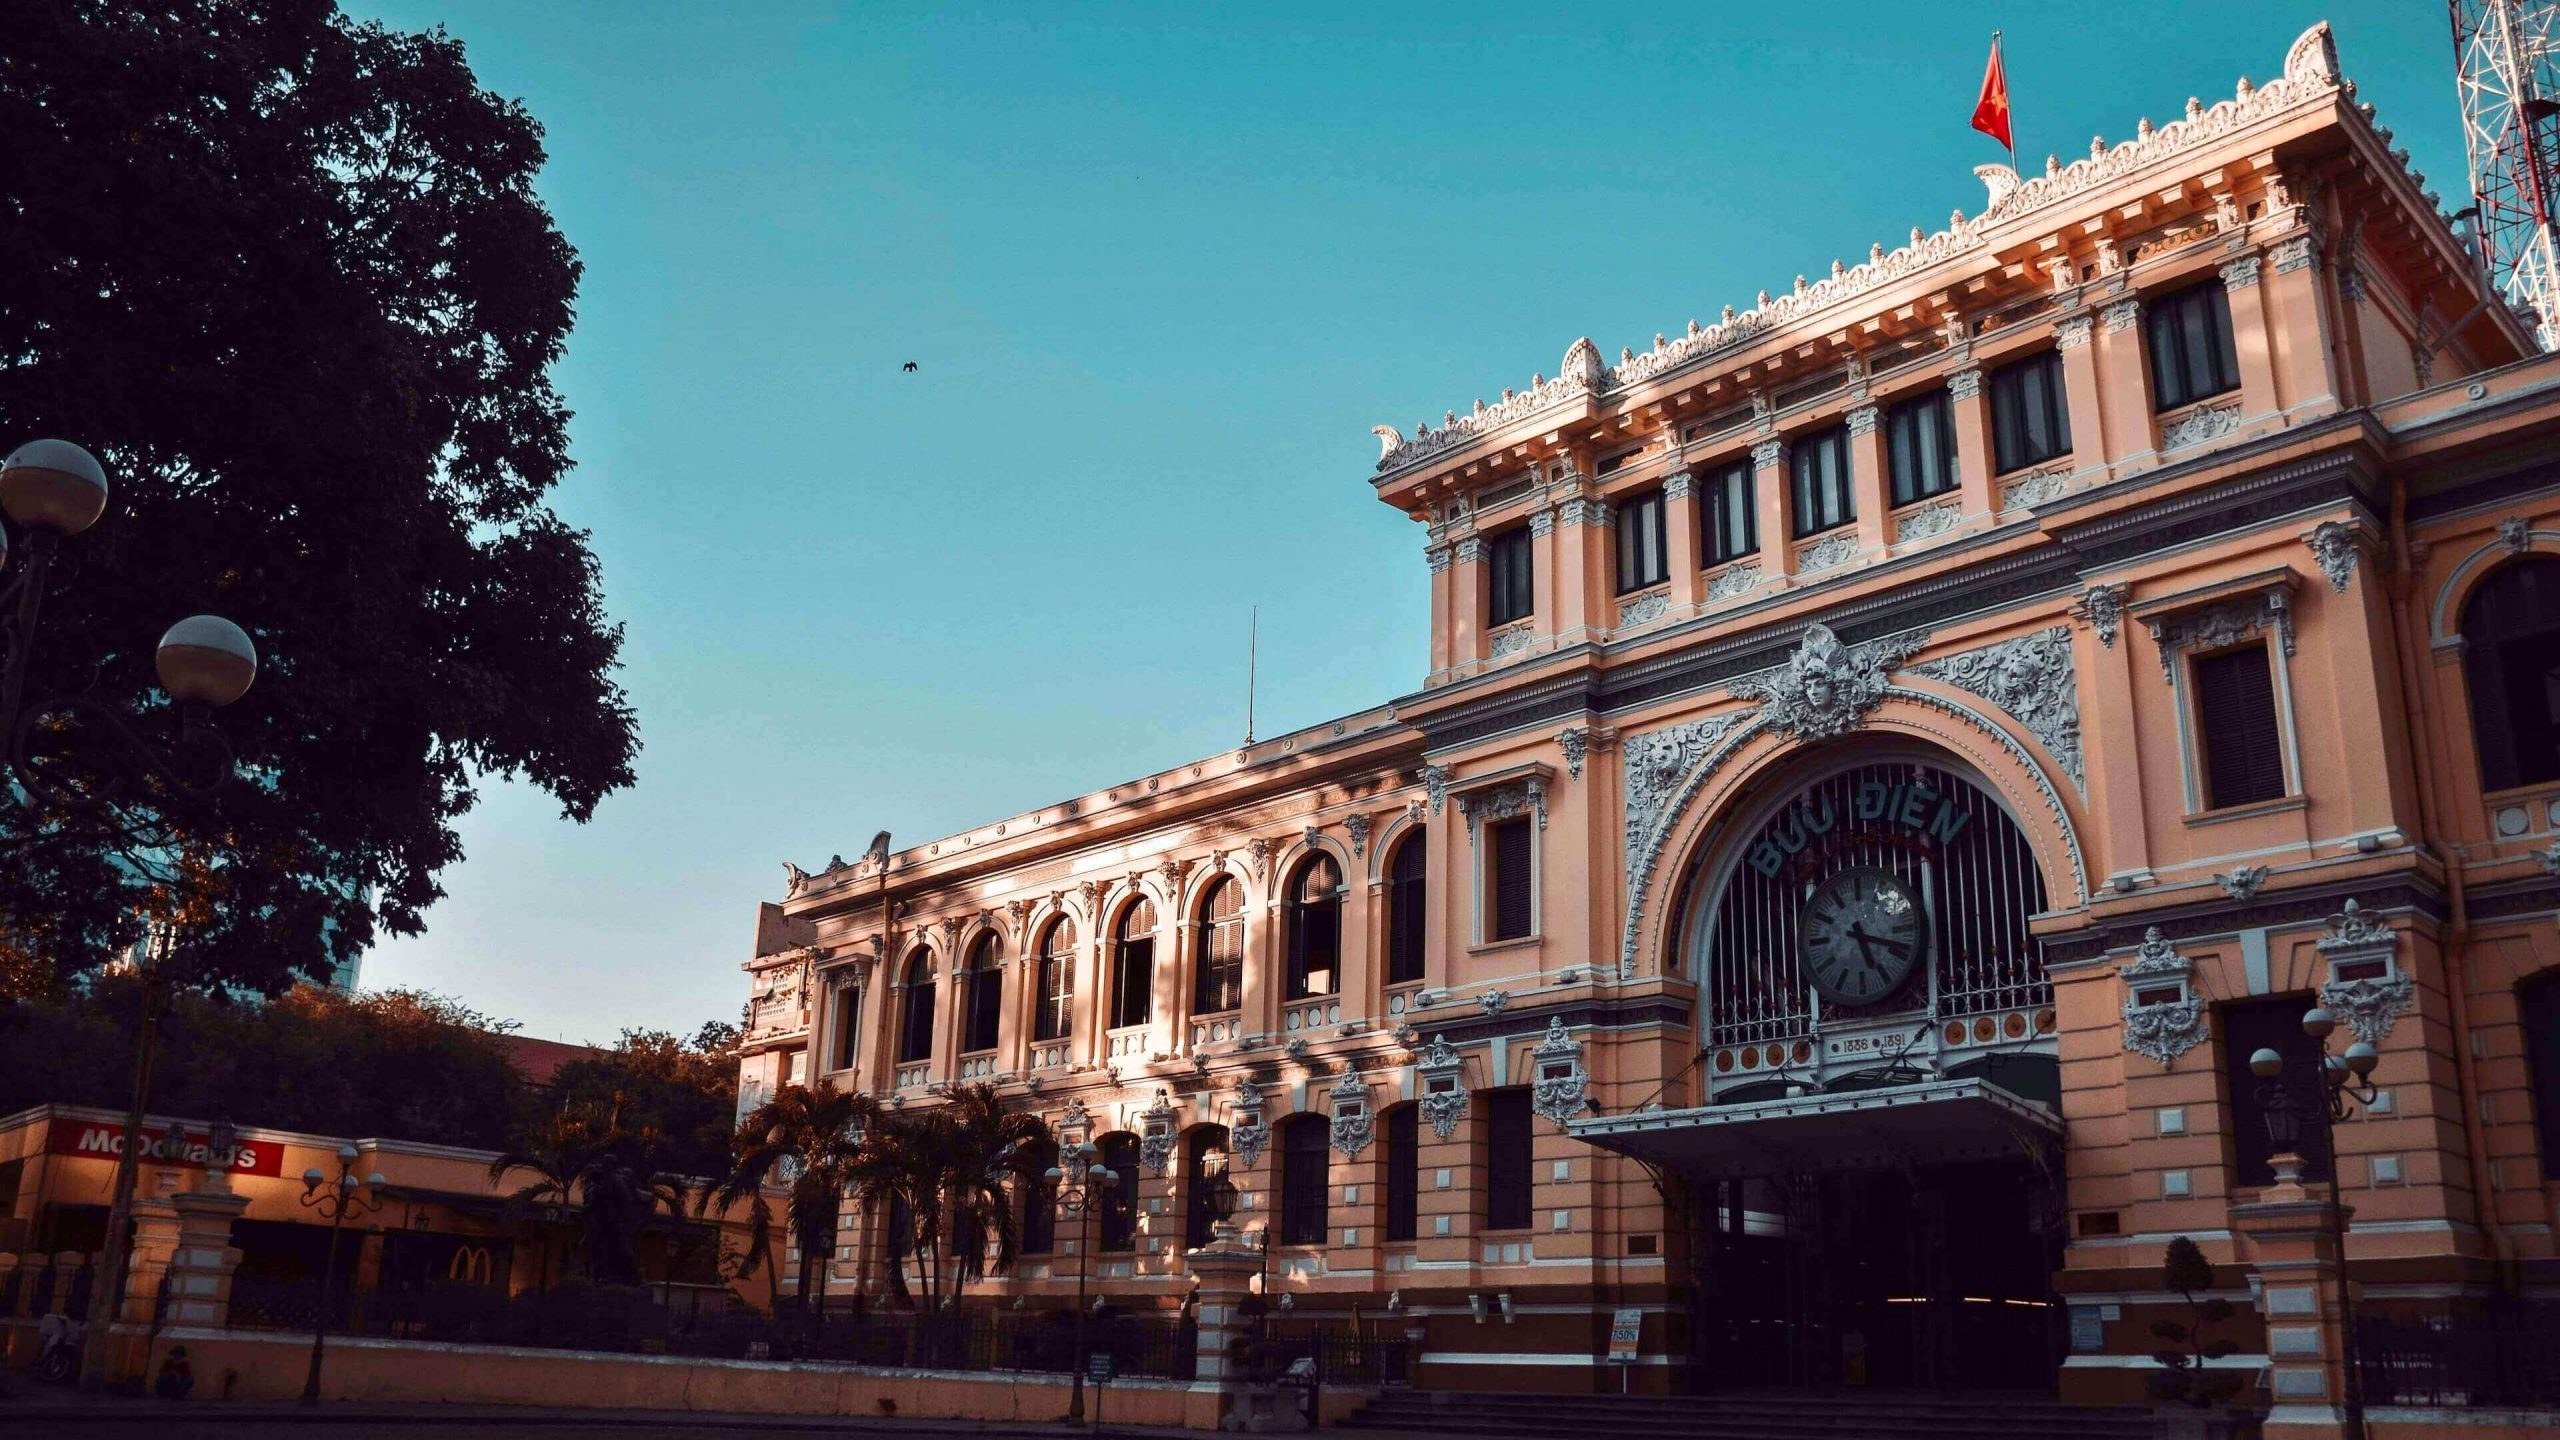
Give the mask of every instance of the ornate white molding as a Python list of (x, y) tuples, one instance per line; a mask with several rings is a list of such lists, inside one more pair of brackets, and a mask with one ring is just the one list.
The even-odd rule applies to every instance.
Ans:
[(2163, 452), (2230, 436), (2238, 432), (2241, 420), (2241, 402), (2235, 399), (2226, 403), (2201, 406), (2189, 410), (2162, 426), (2158, 447)]
[(1532, 775), (1519, 781), (1460, 794), (1457, 798), (1458, 809), (1465, 819), (1471, 836), (1476, 833), (1482, 824), (1534, 813), (1540, 830), (1546, 829), (1548, 818), (1544, 778)]
[(2235, 291), (2252, 287), (2259, 283), (2261, 263), (2260, 256), (2249, 255), (2230, 260), (2219, 267), (2219, 273), (2227, 291)]
[(2301, 537), (2336, 593), (2345, 594), (2350, 587), (2360, 555), (2369, 538), (2363, 526), (2350, 521), (2330, 520), (2321, 523)]
[(1710, 601), (1720, 601), (1744, 594), (1757, 585), (1761, 578), (1761, 570), (1756, 561), (1731, 566), (1718, 572), (1708, 583), (1705, 598)]
[(1937, 679), (1980, 696), (2009, 714), (2059, 761), (2081, 795), (2086, 796), (2074, 665), (2068, 628), (2057, 626), (1914, 666), (1913, 673)]
[(2122, 584), (2098, 583), (2088, 587), (2075, 604), (2074, 613), (2088, 622), (2103, 647), (2112, 649), (2116, 641), (2130, 588)]
[(2079, 348), (2088, 344), (2091, 334), (2093, 321), (2090, 315), (2083, 314), (2064, 318), (2057, 322), (2055, 333), (2057, 350), (2069, 350)]
[(1787, 442), (1782, 438), (1773, 438), (1758, 442), (1752, 449), (1752, 459), (1755, 470), (1775, 469), (1785, 466), (1788, 449)]
[(1895, 543), (1909, 543), (1943, 534), (1955, 528), (1963, 518), (1960, 501), (1948, 500), (1896, 516)]
[(2136, 298), (2126, 298), (2106, 306), (2100, 316), (2105, 332), (2110, 335), (2119, 333), (2138, 324), (2141, 313), (2141, 301)]
[(1438, 814), (1443, 807), (1451, 777), (1447, 767), (1426, 763), (1422, 768), (1422, 772), (1430, 813)]
[(2500, 520), (2496, 525), (2497, 544), (2511, 555), (2521, 555), (2531, 546), (2531, 528), (2529, 519), (2522, 516), (2510, 516)]
[(1368, 1102), (1368, 1089), (1355, 1061), (1344, 1071), (1340, 1080), (1330, 1091), (1333, 1107), (1330, 1125), (1330, 1144), (1347, 1157), (1355, 1158), (1373, 1139), (1374, 1116)]
[(1535, 638), (1534, 623), (1523, 623), (1494, 632), (1490, 640), (1488, 655), (1490, 659), (1502, 659), (1529, 649)]
[(1869, 435), (1874, 432), (1881, 418), (1881, 409), (1873, 404), (1851, 409), (1847, 415), (1848, 434), (1854, 437)]
[(1442, 1140), (1451, 1139), (1468, 1109), (1469, 1094), (1462, 1081), (1463, 1060), (1442, 1036), (1435, 1035), (1428, 1046), (1417, 1055), (1415, 1069), (1421, 1095), (1419, 1103), (1422, 1117), (1430, 1124), (1435, 1135)]
[(2295, 654), (2295, 640), (2290, 611), (2290, 598), (2282, 588), (2271, 589), (2231, 598), (2215, 604), (2145, 619), (2145, 624), (2160, 651), (2164, 681), (2174, 682), (2177, 654), (2190, 649), (2213, 650), (2235, 645), (2261, 634), (2274, 633), (2287, 657)]
[(1566, 761), (1569, 777), (1579, 780), (1593, 734), (1589, 727), (1575, 726), (1559, 731), (1555, 738)]
[(1828, 740), (1855, 728), (1884, 697), (1888, 675), (1926, 644), (1926, 634), (1913, 632), (1852, 647), (1842, 643), (1826, 625), (1809, 625), (1795, 653), (1783, 664), (1733, 684), (1737, 697), (1760, 700), (1762, 717), (1771, 725), (1803, 741)]
[(1372, 818), (1364, 812), (1356, 812), (1344, 818), (1344, 824), (1354, 858), (1364, 858), (1366, 847), (1373, 828)]
[(2307, 268), (2314, 268), (2319, 264), (2320, 250), (2317, 238), (2309, 234), (2303, 234), (2277, 243), (2270, 252), (2275, 263), (2275, 273), (2281, 275)]
[(1429, 571), (1434, 574), (1447, 572), (1452, 560), (1452, 546), (1448, 544), (1433, 544), (1425, 546), (1424, 553)]
[(1533, 1050), (1532, 1110), (1562, 1128), (1589, 1107), (1589, 1077), (1582, 1064), (1582, 1046), (1565, 1031), (1561, 1016), (1551, 1016), (1543, 1039)]
[(1621, 628), (1630, 628), (1652, 622), (1663, 617), (1669, 609), (1671, 597), (1668, 589), (1658, 589), (1637, 595), (1620, 604), (1616, 623)]
[[(2156, 926), (2148, 929), (2134, 962), (2120, 968), (2119, 974), (2127, 992), (2122, 1007), (2124, 1050), (2151, 1058), (2166, 1067), (2207, 1039), (2208, 1027), (2201, 1000), (2191, 991), (2192, 963), (2176, 953)], [(2178, 998), (2139, 1002), (2138, 997), (2148, 991), (2165, 991), (2174, 984)]]
[(1264, 1115), (1265, 1096), (1261, 1088), (1249, 1075), (1239, 1075), (1236, 1080), (1230, 1127), (1230, 1150), (1237, 1168), (1250, 1169), (1256, 1165), (1270, 1134)]
[(1813, 542), (1796, 553), (1796, 568), (1798, 573), (1808, 575), (1840, 566), (1855, 557), (1857, 550), (1854, 534), (1844, 528)]
[(2264, 865), (2242, 865), (2226, 873), (2218, 872), (2212, 877), (2232, 900), (2246, 902), (2256, 896), (2270, 872), (2269, 867)]
[(1534, 537), (1544, 537), (1550, 535), (1554, 528), (1556, 516), (1552, 509), (1540, 509), (1531, 513), (1528, 523), (1530, 534)]
[(1980, 368), (1969, 367), (1950, 374), (1948, 387), (1951, 400), (1959, 402), (1978, 398), (1982, 392), (1985, 376)]
[(1176, 1140), (1176, 1111), (1167, 1089), (1159, 1088), (1151, 1105), (1140, 1115), (1140, 1164), (1149, 1171), (1160, 1176), (1168, 1172)]

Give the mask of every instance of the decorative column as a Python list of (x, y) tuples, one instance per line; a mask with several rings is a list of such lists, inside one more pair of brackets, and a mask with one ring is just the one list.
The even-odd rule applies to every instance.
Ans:
[(1451, 667), (1463, 669), (1481, 660), (1485, 652), (1484, 630), (1487, 607), (1483, 542), (1473, 534), (1457, 540), (1449, 583), (1451, 601), (1449, 635)]
[(1453, 547), (1446, 542), (1427, 545), (1424, 552), (1431, 579), (1430, 678), (1443, 678), (1452, 666), (1452, 644), (1456, 612), (1453, 579), (1450, 572)]
[(1073, 1043), (1069, 1050), (1076, 1064), (1098, 1065), (1107, 1053), (1105, 990), (1105, 977), (1108, 965), (1110, 915), (1104, 910), (1105, 887), (1097, 881), (1085, 881), (1080, 889), (1090, 921), (1079, 933), (1077, 962), (1080, 970), (1071, 1008)]
[(2095, 349), (2091, 344), (2094, 316), (2084, 311), (2058, 321), (2054, 339), (2063, 364), (2065, 395), (2072, 437), (2071, 468), (2075, 475), (2103, 470), (2107, 462), (2111, 433), (2099, 377)]
[[(2303, 233), (2277, 242), (2269, 249), (2270, 273), (2265, 274), (2262, 297), (2277, 405), (2290, 411), (2324, 400), (2336, 407), (2336, 388), (2329, 369), (2332, 353), (2354, 357), (2350, 363), (2361, 365), (2361, 348), (2354, 344), (2334, 346), (2330, 343), (2332, 322), (2322, 281), (2324, 254), (2318, 230), (2306, 228)], [(2340, 277), (2341, 299), (2350, 299), (2356, 283), (2350, 266)]]
[(1753, 480), (1756, 496), (1761, 580), (1763, 584), (1788, 578), (1793, 574), (1791, 507), (1787, 441), (1774, 435), (1757, 443), (1752, 450)]
[(1532, 571), (1531, 646), (1541, 648), (1537, 638), (1562, 632), (1564, 567), (1561, 554), (1580, 539), (1577, 533), (1557, 534), (1556, 512), (1542, 508), (1528, 517)]
[(1193, 1394), (1214, 1396), (1215, 1414), (1189, 1416), (1193, 1428), (1225, 1428), (1216, 1423), (1239, 1410), (1246, 1368), (1242, 1351), (1250, 1332), (1250, 1317), (1240, 1312), (1264, 1260), (1258, 1246), (1246, 1238), (1233, 1219), (1215, 1223), (1211, 1243), (1184, 1253), (1185, 1266), (1196, 1283), (1197, 1354)]
[(2415, 812), (2415, 796), (2403, 763), (2411, 739), (2402, 725), (2399, 672), (2382, 658), (2390, 654), (2391, 610), (2371, 561), (2380, 537), (2362, 519), (2325, 520), (2300, 536), (2329, 584), (2308, 586), (2321, 612), (2342, 754), (2376, 762), (2344, 765), (2333, 779), (2346, 811), (2343, 824), (2324, 823), (2325, 833), (2361, 835), (2404, 830), (2399, 819)]
[(1846, 414), (1857, 544), (1862, 555), (1879, 555), (1890, 541), (1892, 504), (1880, 407), (1869, 403), (1852, 409)]
[(1956, 443), (1956, 458), (1962, 514), (1968, 518), (1993, 513), (1999, 509), (1993, 481), (1997, 462), (1993, 437), (1991, 409), (1983, 370), (1971, 367), (1957, 371), (1949, 377), (1949, 392)]
[(1589, 638), (1594, 581), (1592, 563), (1596, 535), (1604, 546), (1612, 517), (1608, 502), (1594, 497), (1565, 500), (1555, 513), (1553, 546), (1554, 599), (1552, 608), (1541, 615), (1542, 626), (1556, 643), (1570, 643)]
[(2103, 458), (2113, 474), (2122, 475), (2148, 468), (2156, 454), (2152, 393), (2143, 342), (2140, 299), (2129, 295), (2105, 306), (2098, 316), (2096, 360), (2105, 451)]
[(2277, 1179), (2256, 1202), (2229, 1207), (2230, 1225), (2261, 1296), (2267, 1330), (2273, 1404), (2261, 1431), (2268, 1440), (2333, 1440), (2342, 1433), (2345, 1351), (2339, 1304), (2342, 1271), (2335, 1237), (2352, 1213), (2309, 1191), (2301, 1182), (2302, 1157), (2285, 1152), (2270, 1158)]
[(2260, 285), (2262, 258), (2254, 253), (2227, 260), (2219, 269), (2231, 313), (2233, 340), (2241, 378), (2241, 423), (2246, 433), (2261, 433), (2274, 426), (2270, 418), (2280, 411), (2270, 350), (2269, 320), (2261, 300), (2266, 293)]
[(1675, 617), (1693, 613), (1702, 600), (1701, 551), (1701, 523), (1693, 476), (1685, 470), (1668, 475), (1664, 483), (1664, 520), (1672, 607)]
[(2133, 691), (2131, 645), (2121, 643), (2130, 588), (2122, 584), (2101, 583), (2088, 586), (2072, 609), (2087, 629), (2074, 638), (2075, 657), (2089, 677), (2092, 714), (2081, 735), (2092, 808), (2103, 824), (2100, 882), (2126, 892), (2154, 879), (2147, 859), (2147, 830)]
[(1327, 1238), (1330, 1254), (1348, 1262), (1344, 1267), (1363, 1266), (1375, 1272), (1381, 1268), (1386, 1146), (1374, 1143), (1375, 1109), (1367, 1080), (1357, 1068), (1357, 1060), (1350, 1061), (1331, 1093), (1331, 1143), (1342, 1159), (1328, 1168), (1337, 1192), (1328, 1206), (1328, 1217), (1334, 1233)]

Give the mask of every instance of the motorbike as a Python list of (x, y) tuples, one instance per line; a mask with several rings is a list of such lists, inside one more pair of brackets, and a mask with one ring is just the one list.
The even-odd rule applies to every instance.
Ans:
[(39, 1321), (39, 1355), (34, 1369), (40, 1378), (56, 1382), (69, 1382), (78, 1375), (85, 1324), (66, 1315), (48, 1314)]

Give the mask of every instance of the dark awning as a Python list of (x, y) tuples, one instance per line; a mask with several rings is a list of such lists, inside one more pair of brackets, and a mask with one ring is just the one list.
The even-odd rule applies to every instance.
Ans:
[(1570, 1123), (1569, 1133), (1600, 1147), (1693, 1175), (1732, 1178), (2016, 1156), (2061, 1136), (2061, 1119), (2046, 1105), (2017, 1096), (1978, 1076), (1829, 1094), (1817, 1093), (1755, 1102), (1584, 1118)]

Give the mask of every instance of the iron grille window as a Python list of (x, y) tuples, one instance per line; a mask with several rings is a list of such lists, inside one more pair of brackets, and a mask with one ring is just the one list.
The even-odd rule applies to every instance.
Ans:
[(1241, 1003), (1241, 979), (1243, 960), (1243, 918), (1239, 885), (1229, 877), (1215, 881), (1202, 907), (1195, 975), (1194, 1010), (1201, 1015), (1238, 1009)]
[(1490, 868), (1485, 884), (1488, 938), (1495, 941), (1522, 938), (1533, 934), (1534, 887), (1532, 839), (1529, 817), (1517, 817), (1487, 824), (1484, 831), (1485, 851)]
[(2191, 672), (2195, 683), (2198, 732), (2203, 752), (2206, 808), (2217, 809), (2281, 798), (2287, 789), (2267, 646), (2262, 643), (2192, 659)]
[(1052, 924), (1046, 932), (1038, 963), (1038, 1010), (1035, 1018), (1034, 1039), (1042, 1041), (1065, 1039), (1071, 1034), (1074, 985), (1074, 958), (1075, 932), (1073, 922), (1062, 918)]
[(1048, 1169), (1058, 1164), (1058, 1145), (1052, 1140), (1041, 1140), (1028, 1147), (1028, 1173), (1015, 1181), (1022, 1207), (1019, 1250), (1026, 1255), (1047, 1255), (1055, 1248), (1056, 1197), (1043, 1177)]
[(1322, 1114), (1294, 1116), (1281, 1124), (1281, 1244), (1321, 1244), (1325, 1240), (1328, 1223), (1329, 1122)]
[(1614, 520), (1617, 590), (1621, 594), (1663, 583), (1668, 577), (1665, 496), (1659, 489), (1619, 501)]
[(1418, 1107), (1408, 1104), (1391, 1109), (1386, 1116), (1387, 1159), (1385, 1237), (1389, 1242), (1417, 1239), (1419, 1175)]
[(1712, 567), (1757, 552), (1756, 507), (1752, 465), (1744, 458), (1711, 473), (1700, 480), (1703, 563)]
[(1943, 389), (1890, 406), (1885, 416), (1887, 458), (1893, 506), (1898, 507), (1950, 491), (1959, 483), (1950, 397)]
[(1521, 1229), (1532, 1224), (1533, 1146), (1531, 1095), (1527, 1088), (1515, 1087), (1488, 1091), (1485, 1096), (1486, 1136), (1485, 1223), (1488, 1230)]
[(1212, 1188), (1220, 1169), (1210, 1163), (1212, 1155), (1218, 1157), (1221, 1166), (1229, 1147), (1229, 1133), (1225, 1126), (1209, 1125), (1194, 1130), (1184, 1141), (1185, 1247), (1195, 1249), (1208, 1244), (1214, 1238), (1213, 1227), (1216, 1218), (1212, 1200)]
[(1097, 1190), (1099, 1246), (1104, 1252), (1123, 1253), (1134, 1251), (1138, 1216), (1138, 1141), (1133, 1135), (1121, 1133), (1106, 1137), (1100, 1144), (1100, 1163), (1120, 1177), (1119, 1184)]
[(1153, 903), (1141, 899), (1123, 911), (1113, 946), (1114, 977), (1111, 1024), (1114, 1028), (1145, 1024), (1152, 1019), (1153, 933), (1158, 923)]
[(1790, 449), (1793, 535), (1799, 539), (1854, 522), (1855, 509), (1845, 424), (1794, 440)]
[(2156, 410), (2166, 411), (2238, 388), (2239, 382), (2228, 296), (2219, 278), (2185, 288), (2149, 303), (2145, 323)]
[(974, 947), (967, 978), (966, 1010), (962, 1051), (968, 1053), (995, 1049), (998, 1043), (1002, 990), (1002, 976), (996, 939), (990, 935), (981, 937)]
[(1989, 378), (1996, 469), (2000, 474), (2038, 464), (2069, 451), (2072, 445), (2062, 357), (2057, 349), (1997, 368)]
[(2560, 780), (2560, 561), (2529, 557), (2491, 574), (2466, 601), (2460, 627), (2476, 745), (2484, 788), (2494, 790)]
[(1417, 826), (1401, 838), (1389, 863), (1387, 983), (1391, 985), (1422, 980), (1425, 970), (1426, 865), (1425, 832)]
[(1524, 525), (1496, 534), (1484, 542), (1488, 599), (1488, 623), (1498, 625), (1525, 618), (1534, 612), (1532, 536)]
[(932, 1056), (935, 1012), (935, 977), (930, 955), (919, 950), (908, 962), (901, 996), (902, 1012), (897, 1057), (900, 1064), (926, 1061)]
[(2525, 1045), (2542, 1172), (2547, 1180), (2560, 1180), (2560, 971), (2545, 971), (2518, 987), (2518, 1000)]
[(2267, 1085), (2249, 1067), (2249, 1058), (2260, 1048), (2274, 1049), (2284, 1059), (2282, 1082), (2289, 1086), (2298, 1122), (2298, 1139), (2293, 1148), (2303, 1157), (2305, 1179), (2327, 1180), (2329, 1165), (2321, 1117), (2327, 1094), (2320, 1087), (2321, 1047), (2301, 1029), (2301, 1017), (2315, 1002), (2310, 995), (2297, 994), (2226, 1003), (2215, 1008), (2225, 1081), (2231, 1101), (2231, 1151), (2234, 1184), (2260, 1187), (2274, 1182), (2269, 1159), (2276, 1149), (2269, 1130)]
[(1329, 857), (1318, 853), (1300, 868), (1292, 891), (1287, 919), (1288, 935), (1286, 999), (1297, 1000), (1335, 993), (1339, 984), (1340, 925), (1342, 885), (1339, 870)]

